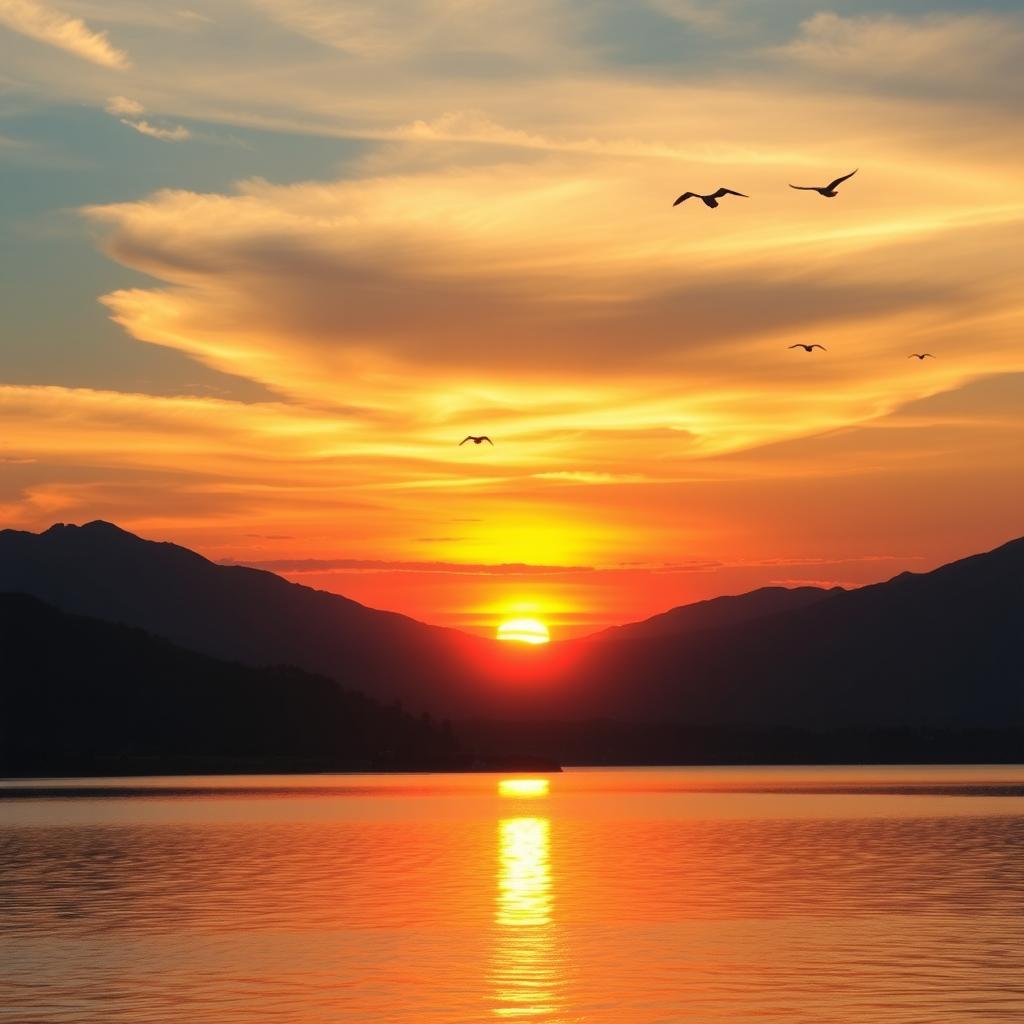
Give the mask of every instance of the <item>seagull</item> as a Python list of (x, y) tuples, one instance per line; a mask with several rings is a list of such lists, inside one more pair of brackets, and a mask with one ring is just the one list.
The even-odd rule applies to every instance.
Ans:
[(922, 361), (926, 358), (936, 358), (933, 354), (927, 352), (922, 354), (916, 353), (911, 354), (908, 358), (916, 358)]
[(811, 186), (796, 186), (791, 184), (790, 187), (794, 189), (815, 191), (824, 197), (832, 198), (837, 195), (837, 187), (858, 172), (856, 170), (836, 179), (826, 186), (821, 187)]
[(797, 343), (787, 347), (790, 349), (801, 348), (809, 353), (816, 348), (826, 351), (828, 350), (822, 345), (815, 343), (813, 344)]
[(459, 447), (468, 441), (472, 441), (476, 445), (478, 445), (485, 441), (493, 446), (493, 441), (488, 436), (484, 435), (477, 436), (469, 435), (460, 442), (459, 443)]
[(744, 194), (722, 187), (715, 192), (709, 195), (703, 195), (693, 192), (687, 192), (677, 198), (672, 205), (675, 206), (692, 197), (699, 198), (708, 208), (717, 208), (719, 205), (718, 200), (726, 195), (731, 195), (743, 197), (749, 197)]

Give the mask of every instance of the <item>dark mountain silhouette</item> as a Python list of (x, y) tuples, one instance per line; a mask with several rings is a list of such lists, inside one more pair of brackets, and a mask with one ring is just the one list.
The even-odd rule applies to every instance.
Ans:
[[(769, 611), (772, 602), (747, 604), (743, 598), (674, 610), (685, 631), (655, 636), (624, 636), (614, 631), (578, 643), (529, 704), (473, 720), (470, 730), (476, 741), (496, 752), (508, 747), (557, 756), (564, 763), (1024, 763), (1024, 543), (1023, 539), (923, 574), (904, 573), (887, 582), (851, 591), (829, 591), (802, 607)], [(740, 621), (756, 608), (766, 613)]]
[(891, 727), (952, 728), (1024, 726), (1024, 539), (923, 574), (903, 573), (888, 582), (833, 594), (808, 606), (761, 617), (742, 624), (705, 629), (686, 634), (583, 644), (560, 684), (558, 702), (533, 717), (560, 718), (587, 693), (586, 706), (596, 716), (626, 720), (671, 721), (710, 726), (849, 728)]
[[(663, 616), (591, 638), (536, 647), (502, 644), (423, 624), (285, 581), (267, 572), (214, 564), (183, 548), (141, 540), (106, 523), (58, 527), (39, 534), (0, 532), (0, 591), (27, 591), (63, 609), (145, 628), (194, 650), (255, 665), (294, 664), (386, 701), (399, 697), (408, 708), (462, 720), (514, 723), (501, 742), (535, 753), (527, 723), (567, 724), (577, 751), (589, 748), (595, 761), (614, 748), (644, 760), (657, 733), (682, 761), (695, 749), (735, 749), (737, 738), (779, 730), (831, 731), (914, 730), (1016, 729), (1024, 725), (1024, 539), (921, 575), (905, 573), (885, 583), (850, 591), (761, 591), (672, 610)], [(750, 757), (766, 758), (764, 743), (749, 740)], [(788, 741), (770, 740), (783, 752)], [(605, 722), (587, 733), (585, 723)]]
[(796, 588), (766, 587), (737, 596), (724, 596), (677, 607), (638, 622), (612, 627), (593, 635), (590, 639), (613, 640), (676, 636), (698, 630), (719, 627), (737, 626), (765, 616), (807, 607), (844, 590), (839, 587), (829, 589), (806, 586)]
[(318, 770), (465, 767), (470, 761), (449, 728), (378, 703), (361, 694), (341, 689), (331, 680), (292, 668), (253, 668), (190, 652), (140, 630), (64, 613), (26, 595), (0, 594), (0, 647), (3, 651), (3, 671), (0, 677), (0, 775), (139, 770)]
[(66, 611), (145, 629), (194, 651), (255, 666), (289, 664), (324, 675), (389, 702), (396, 699), (418, 711), (454, 701), (458, 695), (462, 652), (478, 643), (474, 637), (423, 624), (399, 614), (371, 609), (341, 596), (293, 584), (269, 572), (241, 566), (220, 566), (179, 545), (144, 540), (107, 522), (97, 521), (80, 526), (59, 524), (39, 534), (10, 530), (0, 531), (0, 592), (24, 592)]

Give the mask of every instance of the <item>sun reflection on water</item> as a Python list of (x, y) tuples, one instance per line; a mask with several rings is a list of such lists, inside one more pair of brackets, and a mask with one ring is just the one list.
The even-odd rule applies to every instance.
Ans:
[(499, 794), (504, 797), (521, 797), (521, 798), (546, 796), (549, 791), (549, 780), (545, 778), (512, 778), (501, 780), (498, 785)]
[(496, 920), (499, 925), (514, 927), (546, 925), (551, 922), (551, 878), (549, 854), (550, 834), (550, 822), (547, 818), (524, 817), (500, 821), (500, 866), (498, 884), (498, 905)]
[(497, 940), (493, 964), (493, 978), (495, 990), (495, 1016), (505, 1019), (551, 1020), (557, 1011), (558, 965), (554, 956), (555, 948), (549, 818), (536, 816), (509, 818), (500, 821), (498, 831), (498, 863), (496, 912)]

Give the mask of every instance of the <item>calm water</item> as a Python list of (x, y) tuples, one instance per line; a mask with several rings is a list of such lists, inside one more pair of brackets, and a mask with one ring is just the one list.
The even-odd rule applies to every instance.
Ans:
[(525, 785), (491, 776), (344, 776), (78, 781), (76, 790), (0, 784), (0, 1021), (27, 1024), (351, 1022), (756, 1022), (885, 1024), (1024, 1021), (1024, 768), (902, 769), (786, 769), (577, 770)]

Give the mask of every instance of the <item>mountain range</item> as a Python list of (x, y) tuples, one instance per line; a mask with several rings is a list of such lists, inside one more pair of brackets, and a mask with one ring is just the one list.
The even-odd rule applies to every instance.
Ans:
[[(870, 727), (907, 726), (940, 728), (1023, 725), (1024, 715), (1024, 540), (1018, 540), (923, 574), (903, 573), (889, 581), (848, 591), (836, 590), (800, 595), (800, 603), (749, 618), (677, 634), (630, 636), (600, 645), (600, 652), (577, 660), (573, 672), (578, 685), (584, 678), (608, 716), (651, 717), (715, 724), (764, 724), (809, 727)], [(644, 708), (657, 708), (657, 716), (646, 715)], [(627, 689), (620, 681), (627, 676), (633, 681)]]
[(533, 648), (496, 642), (366, 607), (346, 598), (294, 584), (263, 570), (216, 564), (180, 546), (143, 540), (107, 522), (77, 526), (59, 524), (39, 534), (0, 530), (0, 592), (29, 594), (61, 611), (144, 629), (192, 651), (253, 666), (292, 665), (383, 701), (460, 720), (484, 722), (562, 723), (630, 722), (637, 738), (651, 722), (715, 730), (911, 730), (1021, 729), (1024, 721), (1024, 539), (922, 574), (903, 573), (890, 581), (857, 589), (770, 588), (690, 605), (586, 638)]
[(148, 541), (101, 520), (78, 526), (60, 523), (39, 534), (9, 530), (0, 531), (0, 592), (26, 593), (64, 611), (141, 628), (194, 651), (255, 666), (287, 664), (325, 675), (389, 702), (397, 700), (416, 710), (444, 708), (450, 687), (460, 677), (453, 659), (461, 648), (474, 646), (475, 638), (388, 612), (371, 609), (347, 598), (291, 583), (272, 573), (239, 565), (221, 566), (186, 548), (170, 543)]

